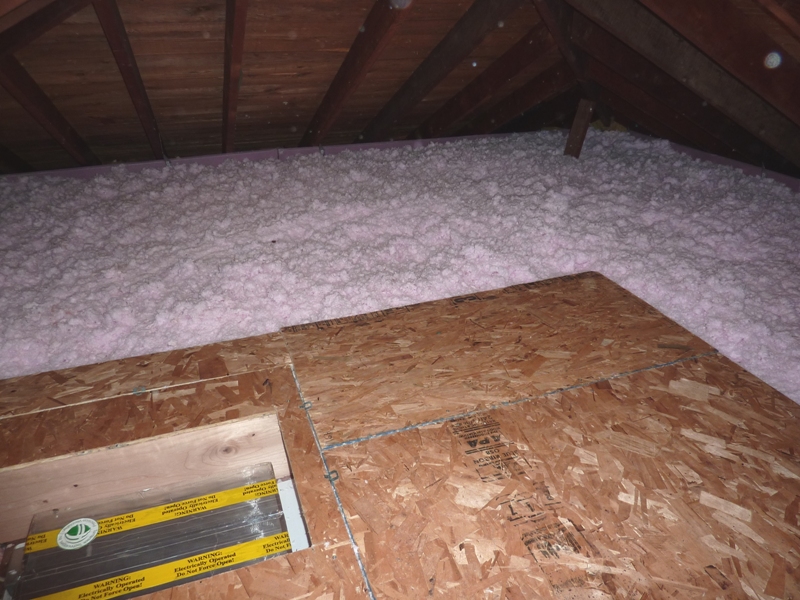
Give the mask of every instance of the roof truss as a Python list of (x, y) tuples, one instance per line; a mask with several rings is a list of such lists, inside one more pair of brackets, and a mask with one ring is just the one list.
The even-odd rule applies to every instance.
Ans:
[[(458, 4), (453, 0), (432, 0), (426, 4), (407, 0), (354, 0), (364, 4), (362, 27), (348, 47), (329, 49), (343, 54), (321, 92), (306, 92), (315, 103), (292, 116), (302, 122), (294, 145), (316, 145), (350, 125), (356, 115), (361, 119), (359, 141), (379, 141), (406, 135), (411, 138), (484, 133), (569, 123), (577, 109), (579, 129), (585, 131), (586, 118), (609, 118), (717, 154), (800, 174), (800, 33), (798, 0), (631, 0), (472, 0), (446, 30), (428, 31), (429, 23), (439, 23), (434, 11)], [(164, 158), (164, 140), (126, 28), (118, 3), (129, 0), (0, 0), (0, 83), (79, 164), (98, 164), (96, 155), (56, 106), (60, 98), (48, 96), (15, 55), (92, 3), (154, 157)], [(221, 148), (224, 153), (235, 149), (240, 87), (249, 75), (242, 68), (246, 60), (270, 61), (261, 31), (254, 31), (253, 51), (245, 45), (250, 10), (265, 11), (259, 0), (226, 0), (221, 51)], [(385, 74), (386, 65), (400, 57), (409, 37), (421, 34), (439, 38), (383, 101), (364, 98), (376, 88), (369, 78)], [(432, 95), (458, 69), (477, 51), (491, 56), (488, 66), (446, 97)], [(21, 170), (36, 164), (1, 135), (3, 168)], [(506, 42), (499, 42), (503, 21), (529, 10), (529, 24)], [(266, 88), (264, 106), (274, 110), (268, 94), (303, 93), (303, 65), (299, 65), (296, 90)], [(293, 10), (293, 4), (274, 0), (276, 21)], [(354, 112), (356, 106), (366, 106), (368, 111)], [(595, 112), (584, 109), (593, 101)]]

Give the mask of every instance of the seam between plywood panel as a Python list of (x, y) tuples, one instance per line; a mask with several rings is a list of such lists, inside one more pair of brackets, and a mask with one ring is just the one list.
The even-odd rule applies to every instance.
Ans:
[[(399, 433), (434, 425), (445, 423), (459, 419), (484, 413), (504, 407), (521, 404), (544, 398), (568, 391), (584, 388), (599, 383), (627, 377), (635, 374), (667, 367), (720, 354), (715, 350), (665, 363), (655, 364), (647, 367), (619, 373), (610, 376), (559, 388), (542, 394), (494, 404), (488, 407), (447, 416), (395, 429), (389, 430), (320, 447), (324, 460), (324, 452)], [(312, 405), (304, 401), (304, 408), (308, 411)], [(302, 394), (299, 383), (298, 384), (298, 392)], [(294, 366), (291, 370), (294, 374)]]
[(295, 370), (290, 356), (290, 366), (301, 402), (300, 407), (306, 410), (306, 417), (326, 473), (325, 477), (330, 483), (337, 505), (340, 515), (344, 523), (350, 542), (353, 551), (363, 578), (366, 590), (372, 600), (376, 600), (375, 596), (362, 559), (361, 554), (355, 539), (334, 481), (338, 478), (338, 472), (330, 470), (322, 448), (312, 419), (308, 411), (308, 404), (304, 397), (302, 390), (296, 376)]

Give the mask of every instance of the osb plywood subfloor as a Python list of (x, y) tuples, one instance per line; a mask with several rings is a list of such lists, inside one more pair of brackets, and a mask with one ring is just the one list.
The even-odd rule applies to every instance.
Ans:
[(495, 598), (499, 599), (800, 598), (800, 407), (714, 351), (708, 345), (600, 275), (591, 273), (345, 319), (285, 329), (281, 334), (0, 382), (0, 465), (6, 466), (241, 417), (278, 407), (287, 450), (313, 545), (311, 549), (152, 595), (160, 597), (301, 598)]

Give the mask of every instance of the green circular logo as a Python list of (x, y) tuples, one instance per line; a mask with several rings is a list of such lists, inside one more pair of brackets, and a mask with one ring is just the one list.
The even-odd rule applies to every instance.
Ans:
[(87, 545), (97, 536), (99, 529), (99, 525), (95, 520), (88, 518), (81, 518), (71, 522), (61, 529), (57, 537), (57, 543), (60, 548), (69, 550), (81, 548)]

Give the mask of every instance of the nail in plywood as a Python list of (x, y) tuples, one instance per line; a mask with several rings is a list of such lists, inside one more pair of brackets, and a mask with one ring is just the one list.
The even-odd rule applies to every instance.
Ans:
[(538, 395), (572, 385), (698, 355), (712, 350), (708, 345), (598, 273), (588, 273), (355, 317), (283, 329), (301, 388), (312, 406), (309, 410), (324, 446), (465, 412), (478, 408)]
[(202, 427), (110, 448), (75, 454), (0, 469), (0, 486), (3, 490), (4, 502), (3, 520), (0, 524), (0, 541), (11, 541), (25, 536), (32, 515), (43, 510), (100, 502), (148, 488), (190, 482), (237, 468), (264, 462), (272, 462), (276, 479), (288, 477), (290, 473), (275, 411), (252, 418), (237, 420), (209, 427)]
[(151, 391), (198, 381), (224, 377), (288, 363), (285, 346), (279, 334), (266, 335), (147, 355), (8, 379), (0, 382), (0, 422), (2, 417), (108, 398), (134, 393), (141, 397)]
[[(795, 597), (800, 590), (800, 531), (796, 517), (800, 487), (800, 458), (792, 449), (800, 433), (800, 407), (721, 356), (713, 355), (605, 381), (601, 381), (514, 405), (329, 450), (325, 458), (342, 476), (337, 486), (365, 560), (368, 575), (379, 597), (496, 597), (527, 598), (708, 597)], [(687, 389), (690, 383), (708, 391), (706, 398), (691, 398), (674, 391)]]

